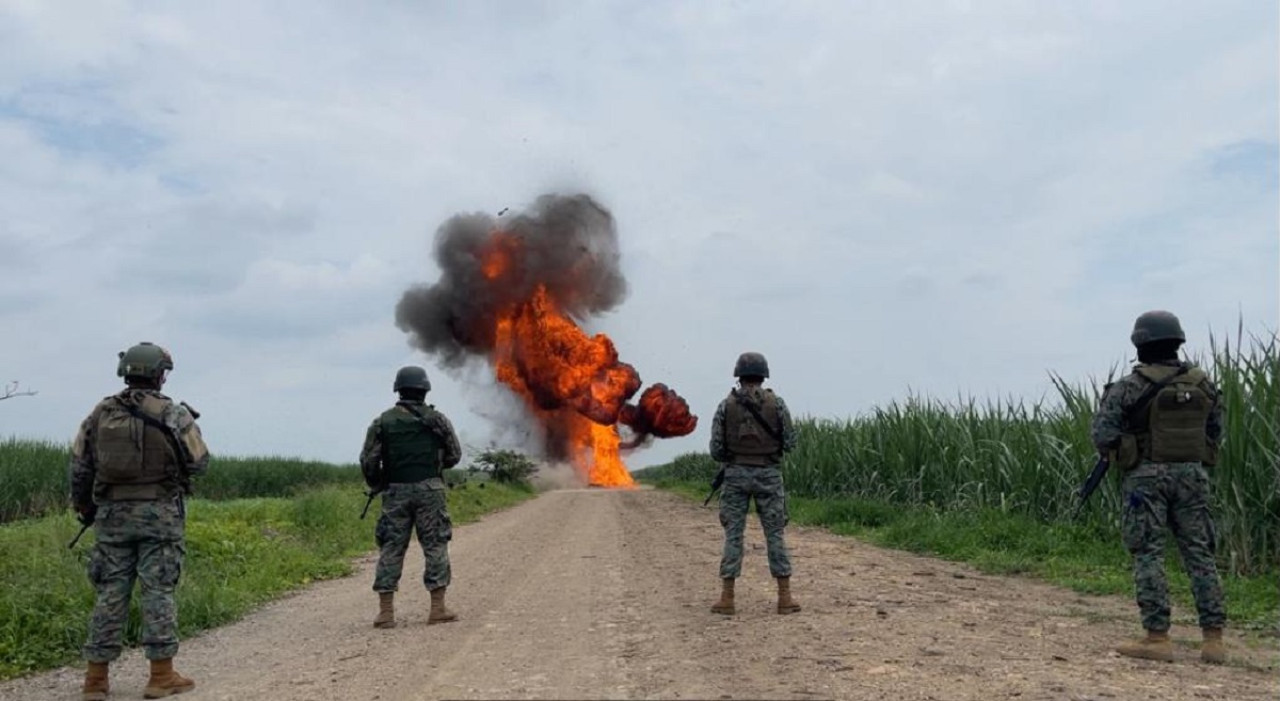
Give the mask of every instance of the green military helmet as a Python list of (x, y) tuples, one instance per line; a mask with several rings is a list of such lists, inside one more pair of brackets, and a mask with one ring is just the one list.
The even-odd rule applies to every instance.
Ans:
[(1178, 318), (1170, 312), (1161, 310), (1154, 310), (1143, 313), (1136, 319), (1131, 336), (1131, 341), (1135, 347), (1162, 340), (1174, 340), (1185, 342), (1186, 338)]
[(393, 390), (397, 392), (403, 389), (419, 389), (425, 392), (431, 390), (431, 385), (426, 372), (422, 367), (416, 366), (404, 366), (396, 374)]
[(117, 371), (118, 377), (139, 377), (155, 380), (161, 379), (166, 371), (172, 370), (174, 366), (172, 357), (168, 351), (162, 347), (151, 342), (144, 341), (118, 354), (119, 360)]
[(762, 354), (755, 352), (745, 352), (740, 355), (736, 362), (734, 370), (734, 377), (752, 376), (769, 377), (769, 370), (767, 360)]

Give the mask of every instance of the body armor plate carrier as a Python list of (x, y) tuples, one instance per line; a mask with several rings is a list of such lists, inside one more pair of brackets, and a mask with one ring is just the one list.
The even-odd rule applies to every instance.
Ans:
[(386, 483), (413, 483), (442, 476), (441, 454), (444, 444), (438, 433), (427, 426), (424, 421), (400, 405), (383, 413), (380, 422), (383, 445)]

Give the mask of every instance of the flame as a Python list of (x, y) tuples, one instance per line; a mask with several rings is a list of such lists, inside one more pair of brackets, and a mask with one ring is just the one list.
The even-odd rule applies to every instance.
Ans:
[[(681, 397), (661, 383), (646, 389), (637, 406), (626, 403), (641, 388), (640, 376), (633, 366), (620, 361), (614, 342), (605, 334), (587, 335), (558, 305), (545, 285), (537, 284), (528, 298), (510, 305), (494, 319), (492, 361), (497, 379), (525, 400), (526, 405), (548, 433), (548, 447), (570, 462), (589, 485), (609, 487), (633, 487), (635, 483), (621, 458), (622, 440), (616, 425), (621, 421), (637, 434), (628, 447), (636, 445), (647, 435), (666, 437), (685, 435), (696, 429), (696, 420)], [(497, 281), (512, 274), (519, 264), (519, 242), (497, 231), (481, 256), (480, 271), (487, 280)]]

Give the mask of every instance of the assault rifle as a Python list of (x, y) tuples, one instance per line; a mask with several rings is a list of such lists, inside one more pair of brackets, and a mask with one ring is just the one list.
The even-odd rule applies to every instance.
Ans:
[(1110, 462), (1107, 456), (1104, 455), (1100, 457), (1084, 483), (1078, 490), (1079, 501), (1073, 515), (1073, 520), (1078, 519), (1083, 508), (1091, 494), (1097, 489), (1105, 476), (1109, 468)]
[(385, 485), (380, 485), (364, 492), (367, 497), (367, 500), (361, 513), (360, 519), (364, 520), (375, 497), (382, 493), (386, 489)]
[(710, 501), (720, 489), (725, 479), (725, 466), (722, 463), (711, 484), (711, 490), (704, 501), (704, 506), (708, 505)]
[(91, 520), (86, 519), (82, 521), (82, 527), (72, 541), (67, 545), (68, 549), (72, 549), (87, 530), (94, 522)]

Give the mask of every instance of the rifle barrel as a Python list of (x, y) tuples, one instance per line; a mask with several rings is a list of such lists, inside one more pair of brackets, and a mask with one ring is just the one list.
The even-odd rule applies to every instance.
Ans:
[(84, 523), (78, 533), (68, 545), (68, 549), (72, 549), (79, 540), (90, 526), (90, 523)]

